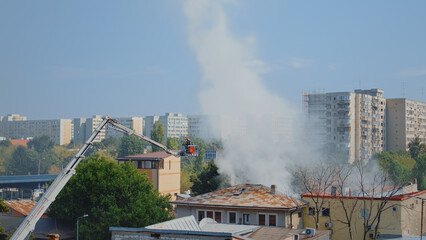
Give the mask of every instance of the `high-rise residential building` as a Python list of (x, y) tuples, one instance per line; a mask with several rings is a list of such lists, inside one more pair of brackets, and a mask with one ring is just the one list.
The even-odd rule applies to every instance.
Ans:
[(391, 151), (406, 150), (408, 147), (408, 143), (418, 136), (421, 143), (426, 143), (426, 103), (402, 98), (400, 99), (387, 99), (387, 150)]
[[(131, 129), (140, 134), (143, 134), (143, 118), (141, 117), (122, 117), (120, 118), (114, 118), (114, 119), (119, 121), (120, 124), (126, 127)], [(123, 135), (123, 133), (115, 130), (112, 128), (107, 128), (106, 133), (106, 137), (109, 138), (121, 138)]]
[(26, 120), (26, 117), (22, 117), (15, 114), (11, 114), (6, 117), (0, 122), (0, 136), (4, 137), (7, 139), (26, 139), (47, 135), (51, 140), (60, 145), (69, 144), (71, 139), (71, 119), (41, 120)]
[(183, 137), (187, 137), (189, 129), (188, 128), (188, 118), (184, 116), (180, 113), (167, 113), (163, 116), (160, 116), (159, 121), (164, 124), (165, 134), (165, 138), (171, 137), (176, 138)]
[(315, 93), (309, 94), (304, 94), (303, 98), (305, 111), (307, 115), (309, 127), (313, 133), (311, 138), (315, 141), (328, 144), (335, 147), (338, 151), (347, 155), (349, 162), (368, 160), (377, 152), (381, 152), (386, 149), (385, 142), (386, 144), (385, 117), (386, 101), (383, 97), (383, 90), (377, 89), (369, 90), (355, 90), (355, 92)]
[(151, 133), (153, 130), (154, 124), (158, 121), (160, 117), (156, 115), (152, 115), (154, 116), (146, 116), (144, 119), (145, 124), (144, 129), (144, 135), (150, 138), (151, 137)]
[[(90, 137), (92, 133), (100, 124), (103, 120), (103, 117), (100, 115), (95, 115), (91, 118), (76, 118), (73, 120), (74, 128), (74, 142), (84, 142)], [(103, 128), (101, 131), (94, 140), (93, 142), (99, 142), (106, 138), (106, 128)]]

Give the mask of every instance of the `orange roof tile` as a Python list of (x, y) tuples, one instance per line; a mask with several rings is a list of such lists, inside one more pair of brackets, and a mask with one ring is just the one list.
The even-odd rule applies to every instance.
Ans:
[(10, 141), (12, 145), (18, 145), (27, 147), (28, 145), (29, 140), (19, 139), (12, 139), (8, 140)]
[[(12, 209), (26, 216), (29, 214), (36, 204), (36, 202), (31, 200), (21, 200), (17, 201), (15, 200), (11, 200), (9, 201), (4, 201), (5, 205), (6, 204)], [(46, 217), (46, 215), (43, 215), (43, 217)]]
[(228, 188), (196, 196), (173, 202), (173, 204), (182, 205), (197, 205), (212, 206), (233, 207), (248, 208), (281, 209), (292, 209), (301, 207), (306, 205), (306, 203), (291, 197), (282, 194), (278, 192), (274, 194), (271, 193), (271, 188), (262, 185), (250, 184), (246, 184), (242, 185), (238, 185)]

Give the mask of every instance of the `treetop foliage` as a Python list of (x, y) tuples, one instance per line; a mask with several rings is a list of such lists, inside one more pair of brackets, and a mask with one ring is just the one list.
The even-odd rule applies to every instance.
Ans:
[(54, 147), (55, 143), (46, 135), (41, 135), (43, 136), (33, 138), (33, 139), (28, 142), (28, 148), (33, 149), (39, 153), (45, 152), (50, 150)]
[[(159, 121), (158, 121), (154, 124), (154, 128), (152, 132), (151, 133), (151, 139), (161, 144), (165, 145), (165, 141), (164, 124)], [(152, 145), (152, 151), (155, 152), (161, 151), (162, 149)]]
[(84, 235), (89, 239), (109, 239), (109, 226), (126, 227), (140, 227), (171, 219), (171, 206), (169, 203), (170, 196), (161, 196), (153, 187), (152, 183), (147, 180), (146, 174), (139, 173), (131, 164), (123, 164), (119, 165), (111, 158), (106, 156), (96, 155), (85, 159), (77, 168), (76, 173), (60, 193), (48, 212), (49, 216), (74, 224), (77, 217), (87, 214), (89, 216), (80, 222), (80, 234)]

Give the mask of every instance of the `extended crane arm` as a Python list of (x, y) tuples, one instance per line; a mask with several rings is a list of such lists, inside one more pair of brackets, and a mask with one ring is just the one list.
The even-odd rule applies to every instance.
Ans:
[(175, 156), (184, 156), (190, 154), (186, 154), (188, 147), (180, 152), (170, 151), (167, 147), (132, 130), (120, 124), (115, 120), (107, 116), (103, 120), (90, 137), (80, 149), (74, 157), (58, 175), (54, 181), (49, 187), (29, 214), (14, 233), (10, 239), (13, 240), (24, 240), (35, 229), (35, 225), (69, 180), (75, 173), (75, 169), (84, 157), (84, 153), (89, 149), (93, 142), (104, 127), (109, 124), (116, 130), (130, 135), (134, 135), (145, 141), (146, 141), (154, 145)]

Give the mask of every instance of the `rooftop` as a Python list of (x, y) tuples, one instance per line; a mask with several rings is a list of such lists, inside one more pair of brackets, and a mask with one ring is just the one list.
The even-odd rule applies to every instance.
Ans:
[(12, 139), (8, 140), (10, 141), (12, 145), (18, 145), (27, 147), (28, 145), (29, 140), (19, 139)]
[[(9, 200), (11, 201), (4, 201), (4, 203), (10, 207), (12, 209), (20, 213), (25, 216), (26, 216), (29, 214), (36, 204), (36, 202), (31, 200), (17, 200), (19, 201), (13, 200)], [(41, 216), (44, 217), (48, 217), (45, 215)]]
[(238, 185), (228, 188), (196, 196), (173, 202), (171, 203), (178, 205), (197, 205), (210, 206), (233, 207), (244, 208), (267, 209), (293, 209), (302, 207), (306, 205), (306, 203), (278, 192), (271, 193), (271, 188), (262, 185), (250, 184), (244, 184), (242, 185)]
[(116, 159), (118, 160), (161, 160), (174, 155), (164, 152), (166, 151), (162, 151), (158, 152), (154, 152), (142, 154), (129, 156), (128, 156)]

